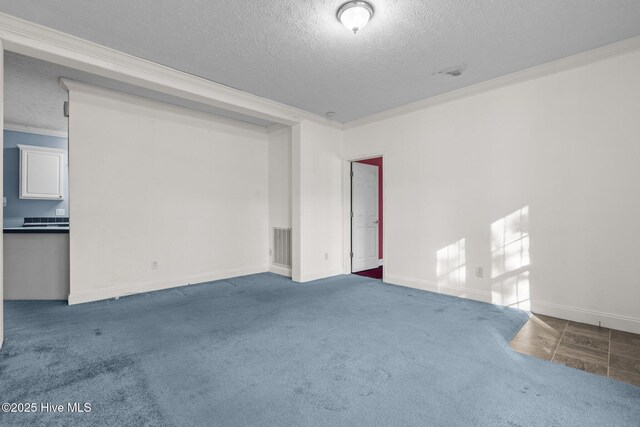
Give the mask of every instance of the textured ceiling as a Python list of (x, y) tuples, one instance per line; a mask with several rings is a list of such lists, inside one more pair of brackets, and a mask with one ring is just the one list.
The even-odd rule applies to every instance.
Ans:
[[(640, 35), (640, 0), (370, 0), (377, 11), (368, 26), (355, 36), (335, 20), (335, 12), (343, 0), (238, 0), (120, 0), (98, 1), (74, 0), (0, 0), (0, 11), (251, 93), (319, 114), (335, 111), (335, 120), (345, 122), (628, 38)], [(466, 70), (459, 78), (437, 73), (440, 69), (466, 63)]]
[(67, 91), (59, 86), (58, 81), (60, 77), (65, 77), (70, 79), (153, 99), (168, 103), (262, 126), (269, 126), (273, 123), (236, 113), (162, 94), (97, 76), (84, 72), (13, 53), (7, 52), (5, 56), (5, 68), (4, 119), (6, 123), (59, 131), (67, 131), (67, 120), (63, 115), (63, 102), (68, 99)]
[(17, 124), (27, 126), (59, 131), (67, 131), (67, 121), (63, 115), (63, 102), (67, 100), (67, 92), (57, 84), (57, 75), (48, 71), (47, 63), (11, 53), (5, 53), (4, 82), (4, 122), (10, 124)]

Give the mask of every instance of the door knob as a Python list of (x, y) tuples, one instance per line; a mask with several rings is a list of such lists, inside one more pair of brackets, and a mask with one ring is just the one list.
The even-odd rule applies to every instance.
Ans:
[(379, 220), (375, 220), (374, 223), (377, 224), (379, 223)]

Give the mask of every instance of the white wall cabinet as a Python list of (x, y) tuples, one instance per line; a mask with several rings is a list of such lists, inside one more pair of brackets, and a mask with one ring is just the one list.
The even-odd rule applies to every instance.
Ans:
[(20, 152), (20, 199), (27, 199), (64, 200), (63, 187), (63, 174), (65, 163), (65, 151), (60, 149), (34, 146), (18, 145)]

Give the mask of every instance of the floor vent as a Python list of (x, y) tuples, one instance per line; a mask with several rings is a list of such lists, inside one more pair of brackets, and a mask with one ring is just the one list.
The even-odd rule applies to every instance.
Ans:
[(273, 264), (289, 267), (292, 267), (291, 256), (291, 228), (280, 228), (274, 227), (274, 253)]

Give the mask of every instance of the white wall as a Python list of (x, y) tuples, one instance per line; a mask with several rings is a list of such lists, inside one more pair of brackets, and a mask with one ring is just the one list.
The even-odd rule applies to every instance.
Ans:
[[(581, 67), (348, 129), (345, 133), (345, 160), (383, 153), (385, 169), (385, 277), (388, 282), (427, 289), (493, 302), (514, 302), (515, 281), (518, 277), (522, 288), (529, 276), (532, 311), (636, 332), (640, 332), (640, 279), (636, 270), (640, 227), (640, 199), (637, 192), (640, 179), (640, 52), (635, 52)], [(527, 206), (529, 214), (530, 263), (523, 262), (516, 270), (492, 279), (492, 223)], [(437, 276), (437, 252), (465, 238), (464, 285)], [(475, 267), (484, 267), (484, 278), (475, 277)]]
[[(69, 152), (70, 156), (70, 205), (71, 225), (70, 236), (71, 280), (70, 303), (74, 303), (264, 271), (268, 271), (268, 144), (266, 130), (152, 101), (82, 85), (70, 84)], [(150, 268), (153, 260), (159, 262), (157, 271)]]
[[(347, 182), (345, 160), (383, 154), (385, 158), (385, 273), (387, 281), (489, 301), (509, 299), (511, 273), (492, 280), (491, 224), (526, 206), (530, 215), (530, 263), (516, 270), (517, 276), (529, 274), (534, 311), (640, 332), (639, 288), (633, 269), (635, 241), (640, 234), (635, 193), (638, 135), (639, 53), (632, 53), (597, 63), (342, 131), (306, 120), (292, 127), (291, 168), (291, 223), (294, 229), (294, 280), (306, 281), (347, 271), (345, 222)], [(95, 197), (92, 203), (72, 205), (72, 302), (99, 298), (268, 269), (269, 223), (278, 215), (270, 204), (268, 180), (277, 178), (266, 170), (271, 154), (265, 132), (132, 98), (76, 91), (72, 96), (71, 139), (76, 131), (77, 145), (71, 148), (71, 165), (82, 164), (70, 188)], [(465, 238), (464, 285), (437, 279), (437, 252)], [(485, 278), (473, 277), (475, 266), (483, 266)], [(159, 271), (150, 271), (150, 259), (159, 259)], [(85, 103), (84, 120), (75, 106)], [(240, 233), (229, 239), (231, 229)], [(242, 222), (247, 228), (232, 227)]]
[(332, 126), (309, 121), (303, 121), (292, 129), (292, 198), (293, 220), (293, 280), (303, 282), (341, 274), (344, 270), (343, 255), (343, 227), (342, 218), (344, 207), (341, 197), (342, 191), (342, 166), (341, 153), (343, 142), (343, 131)]
[(269, 165), (268, 169), (269, 177), (269, 248), (270, 252), (269, 265), (269, 271), (291, 277), (291, 269), (273, 264), (274, 243), (273, 238), (273, 227), (292, 228), (292, 197), (291, 181), (292, 177), (291, 127), (287, 126), (278, 126), (269, 132), (268, 139), (268, 147)]

